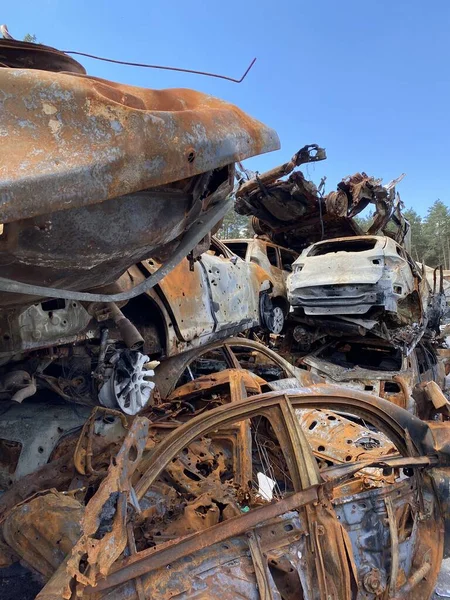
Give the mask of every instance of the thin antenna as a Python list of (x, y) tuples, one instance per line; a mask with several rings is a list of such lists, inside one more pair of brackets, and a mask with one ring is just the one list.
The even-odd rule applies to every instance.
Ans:
[(148, 68), (166, 70), (194, 74), (211, 77), (227, 80), (236, 83), (241, 83), (246, 77), (256, 61), (255, 57), (239, 80), (228, 76), (213, 73), (181, 68), (139, 63), (117, 60), (98, 56), (76, 51), (66, 51), (63, 53), (82, 56), (106, 62), (143, 68)]

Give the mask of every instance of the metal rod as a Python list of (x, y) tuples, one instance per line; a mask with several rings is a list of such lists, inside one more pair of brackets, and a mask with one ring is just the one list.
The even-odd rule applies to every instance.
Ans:
[(211, 77), (227, 80), (236, 83), (241, 83), (246, 77), (256, 61), (256, 58), (253, 59), (242, 76), (238, 79), (227, 76), (214, 73), (200, 71), (189, 69), (156, 65), (142, 63), (138, 63), (107, 58), (77, 51), (69, 51), (65, 50), (64, 53), (69, 54), (82, 56), (106, 62), (143, 68), (148, 68), (180, 72), (194, 74)]

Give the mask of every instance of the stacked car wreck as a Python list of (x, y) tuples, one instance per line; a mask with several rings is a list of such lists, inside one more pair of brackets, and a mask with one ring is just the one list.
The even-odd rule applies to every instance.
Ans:
[[(326, 196), (295, 167), (325, 158), (325, 151), (316, 145), (303, 147), (290, 162), (258, 176), (241, 179), (235, 195), (235, 162), (279, 148), (277, 134), (230, 104), (190, 90), (145, 90), (86, 76), (83, 67), (64, 54), (46, 46), (0, 40), (3, 160), (0, 164), (1, 223), (0, 248), (0, 491), (0, 582), (22, 573), (21, 599), (72, 599), (261, 598), (275, 600), (426, 598), (432, 593), (443, 556), (450, 553), (449, 486), (450, 453), (446, 398), (435, 383), (442, 375), (432, 361), (443, 308), (443, 273), (437, 269), (431, 280), (408, 254), (408, 229), (395, 188), (361, 173), (344, 180)], [(223, 243), (212, 235), (233, 203), (238, 213), (252, 215), (256, 236), (242, 253), (238, 239)], [(376, 211), (369, 227), (363, 230), (356, 218), (369, 204)]]
[[(297, 170), (292, 170), (298, 165), (325, 158), (325, 151), (312, 144), (301, 149), (290, 162), (241, 184), (236, 205), (239, 212), (252, 215), (255, 230), (272, 240), (295, 249), (300, 255), (292, 266), (292, 272), (288, 279), (288, 299), (292, 308), (291, 320), (297, 323), (291, 333), (304, 364), (330, 382), (343, 382), (349, 387), (375, 392), (416, 413), (420, 413), (412, 396), (415, 385), (422, 380), (435, 380), (443, 386), (443, 369), (439, 367), (434, 347), (439, 336), (439, 327), (446, 308), (442, 268), (432, 270), (416, 263), (410, 256), (410, 229), (401, 212), (402, 203), (395, 187), (402, 177), (383, 186), (380, 181), (361, 173), (343, 179), (334, 191), (324, 195)], [(358, 221), (358, 215), (368, 208), (372, 208), (370, 220)], [(287, 349), (292, 351), (292, 339)]]

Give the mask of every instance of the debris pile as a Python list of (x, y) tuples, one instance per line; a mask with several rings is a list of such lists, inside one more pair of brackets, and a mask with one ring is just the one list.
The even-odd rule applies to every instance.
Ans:
[[(290, 162), (241, 182), (237, 195), (236, 211), (253, 215), (253, 226), (259, 236), (300, 252), (287, 279), (287, 295), (291, 308), (282, 351), (292, 355), (294, 348), (302, 363), (333, 383), (341, 383), (380, 395), (425, 418), (435, 413), (428, 404), (416, 399), (424, 395), (416, 385), (431, 378), (444, 388), (443, 370), (436, 354), (440, 333), (440, 325), (446, 310), (445, 283), (442, 268), (431, 269), (414, 261), (410, 255), (410, 226), (402, 214), (402, 203), (396, 187), (404, 175), (384, 186), (380, 180), (361, 173), (345, 178), (337, 185), (337, 190), (324, 195), (322, 183), (319, 189), (294, 167), (304, 163), (325, 159), (325, 150), (314, 144), (301, 149)], [(372, 210), (370, 218), (358, 222), (358, 217), (369, 206)]]
[[(443, 556), (450, 556), (450, 406), (442, 390), (446, 373), (437, 353), (445, 294), (444, 271), (416, 264), (409, 255), (409, 228), (396, 187), (401, 178), (386, 184), (361, 172), (346, 178), (327, 196), (295, 168), (327, 157), (318, 145), (305, 146), (287, 163), (264, 174), (241, 178), (234, 196), (235, 162), (279, 148), (277, 133), (227, 103), (191, 90), (145, 90), (87, 76), (81, 65), (55, 48), (0, 39), (4, 159), (0, 164), (1, 219), (0, 256), (0, 590), (17, 576), (21, 600), (108, 600), (260, 598), (282, 600), (418, 599), (430, 597)], [(220, 241), (213, 236), (233, 200), (238, 213), (253, 216), (254, 239)], [(375, 212), (365, 228), (357, 217), (369, 206)]]

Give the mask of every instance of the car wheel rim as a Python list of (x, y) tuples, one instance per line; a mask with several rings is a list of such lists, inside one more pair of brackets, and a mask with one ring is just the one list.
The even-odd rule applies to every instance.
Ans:
[(284, 326), (284, 316), (283, 312), (281, 308), (277, 306), (273, 308), (272, 315), (271, 332), (275, 334), (280, 334)]

